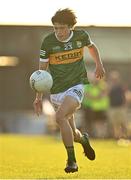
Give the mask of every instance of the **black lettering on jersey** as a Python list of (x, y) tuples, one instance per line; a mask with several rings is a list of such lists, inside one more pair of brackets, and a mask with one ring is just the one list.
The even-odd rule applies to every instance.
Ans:
[(61, 55), (57, 56), (55, 56), (56, 60), (63, 60), (61, 61), (65, 60), (68, 60), (69, 59), (81, 57), (81, 51), (77, 52)]

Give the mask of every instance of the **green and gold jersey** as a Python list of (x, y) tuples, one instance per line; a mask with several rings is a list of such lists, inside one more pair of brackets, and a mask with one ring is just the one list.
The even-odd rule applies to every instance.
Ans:
[(41, 47), (40, 54), (40, 61), (47, 62), (49, 61), (49, 69), (51, 74), (53, 78), (53, 86), (50, 93), (55, 94), (61, 92), (62, 92), (75, 85), (80, 84), (84, 84), (88, 83), (87, 74), (85, 66), (83, 59), (83, 48), (86, 46), (90, 46), (93, 44), (92, 43), (89, 36), (87, 32), (83, 30), (73, 30), (73, 35), (68, 42), (62, 42), (57, 39), (54, 33), (49, 34), (44, 40)]

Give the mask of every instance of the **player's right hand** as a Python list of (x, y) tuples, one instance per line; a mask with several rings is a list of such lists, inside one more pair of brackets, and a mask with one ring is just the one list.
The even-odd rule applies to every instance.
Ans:
[(42, 99), (36, 98), (33, 103), (35, 113), (39, 116), (42, 112)]

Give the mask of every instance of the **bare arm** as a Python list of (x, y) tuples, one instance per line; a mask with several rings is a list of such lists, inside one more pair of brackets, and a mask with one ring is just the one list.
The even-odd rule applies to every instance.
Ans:
[(47, 70), (48, 68), (48, 62), (39, 62), (39, 69), (42, 70)]
[[(47, 70), (48, 66), (48, 62), (39, 62), (39, 70)], [(36, 96), (36, 98), (42, 99), (43, 93), (38, 93), (37, 91)]]
[(95, 74), (96, 78), (101, 78), (99, 79), (103, 78), (103, 75), (104, 77), (105, 72), (102, 61), (101, 60), (101, 59), (98, 49), (95, 44), (92, 44), (92, 45), (88, 47), (90, 55), (92, 56), (95, 62), (96, 66)]
[[(34, 108), (35, 112), (38, 116), (42, 113), (42, 101), (43, 93), (36, 92), (36, 97), (33, 103)], [(42, 70), (47, 70), (48, 66), (48, 62), (39, 62), (39, 69)]]

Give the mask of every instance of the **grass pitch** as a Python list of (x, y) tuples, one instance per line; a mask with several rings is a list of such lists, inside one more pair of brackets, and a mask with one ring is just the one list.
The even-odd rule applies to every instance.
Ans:
[(62, 143), (60, 139), (48, 136), (12, 135), (0, 135), (0, 179), (34, 179), (95, 179), (131, 179), (131, 144), (122, 146), (119, 146), (116, 141), (112, 140), (91, 140), (91, 144), (94, 146), (96, 153), (96, 161), (90, 161), (84, 156), (82, 148), (80, 144), (75, 144), (76, 154), (79, 170), (77, 173), (70, 174), (66, 174), (63, 169), (64, 169), (66, 161), (66, 152)]

